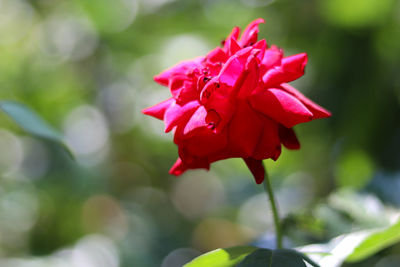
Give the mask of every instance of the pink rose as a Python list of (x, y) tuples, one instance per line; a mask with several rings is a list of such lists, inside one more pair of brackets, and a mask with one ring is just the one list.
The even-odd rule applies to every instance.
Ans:
[(299, 149), (300, 145), (292, 126), (320, 118), (330, 117), (330, 113), (307, 98), (287, 83), (297, 79), (303, 75), (308, 55), (303, 53), (284, 58), (282, 50), (274, 46), (268, 47), (265, 39), (258, 41), (258, 24), (263, 23), (264, 19), (258, 19), (250, 23), (239, 38), (240, 29), (236, 26), (221, 47), (217, 47), (205, 56), (182, 62), (154, 77), (155, 81), (162, 85), (169, 87), (172, 97), (154, 106), (144, 109), (143, 113), (165, 121), (165, 132), (174, 131), (174, 142), (178, 146), (179, 158), (170, 170), (170, 174), (179, 175), (189, 169), (200, 168), (209, 169), (211, 163), (219, 160), (236, 157), (242, 157), (259, 184), (263, 181), (265, 172), (262, 163), (263, 159), (271, 158), (277, 160), (281, 152), (281, 144), (290, 149)]

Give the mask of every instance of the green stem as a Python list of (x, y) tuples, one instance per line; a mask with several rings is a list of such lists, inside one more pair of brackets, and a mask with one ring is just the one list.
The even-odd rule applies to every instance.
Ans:
[(279, 215), (272, 187), (270, 181), (267, 171), (265, 171), (265, 178), (263, 183), (264, 185), (265, 190), (268, 195), (273, 215), (274, 222), (276, 235), (276, 246), (278, 249), (282, 249), (282, 234), (280, 222)]

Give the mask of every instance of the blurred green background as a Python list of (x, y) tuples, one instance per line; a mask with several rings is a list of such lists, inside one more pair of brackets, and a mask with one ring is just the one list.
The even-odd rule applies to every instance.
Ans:
[[(400, 200), (400, 2), (395, 0), (202, 0), (0, 0), (0, 98), (21, 102), (32, 108), (63, 133), (77, 159), (75, 163), (54, 145), (26, 134), (4, 114), (0, 114), (0, 266), (71, 266), (78, 267), (155, 266), (172, 267), (179, 266), (196, 256), (214, 248), (253, 243), (268, 247), (274, 246), (272, 218), (262, 186), (257, 186), (241, 160), (233, 159), (213, 164), (210, 171), (190, 171), (178, 178), (168, 175), (168, 171), (178, 155), (170, 134), (163, 134), (163, 122), (141, 115), (141, 109), (165, 99), (170, 92), (151, 80), (154, 75), (181, 60), (204, 54), (218, 45), (236, 25), (243, 28), (256, 17), (264, 18), (267, 22), (260, 26), (260, 37), (284, 49), (287, 56), (307, 51), (309, 60), (305, 76), (293, 83), (301, 92), (333, 113), (332, 118), (296, 126), (302, 149), (298, 151), (284, 150), (278, 162), (266, 161), (275, 188), (284, 222), (287, 247), (327, 241), (338, 235), (360, 229), (387, 225), (399, 216)], [(400, 246), (393, 246), (362, 262), (345, 266), (400, 266)]]

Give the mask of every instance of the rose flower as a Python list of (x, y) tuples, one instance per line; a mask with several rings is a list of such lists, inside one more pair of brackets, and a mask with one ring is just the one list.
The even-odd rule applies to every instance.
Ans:
[(143, 113), (165, 121), (165, 132), (174, 131), (174, 141), (178, 148), (179, 157), (169, 172), (174, 175), (179, 175), (189, 169), (202, 168), (209, 169), (210, 163), (229, 158), (238, 157), (243, 158), (258, 184), (264, 180), (263, 158), (277, 160), (281, 153), (281, 144), (290, 149), (299, 149), (300, 145), (292, 126), (320, 118), (330, 117), (330, 113), (307, 98), (287, 83), (297, 79), (303, 75), (308, 55), (304, 53), (284, 57), (282, 50), (274, 46), (268, 47), (265, 39), (258, 41), (258, 24), (263, 23), (264, 19), (258, 19), (250, 23), (239, 38), (240, 29), (236, 26), (223, 43), (223, 47), (217, 47), (205, 56), (182, 62), (166, 70), (154, 77), (155, 81), (170, 89), (172, 97), (154, 106), (144, 109)]

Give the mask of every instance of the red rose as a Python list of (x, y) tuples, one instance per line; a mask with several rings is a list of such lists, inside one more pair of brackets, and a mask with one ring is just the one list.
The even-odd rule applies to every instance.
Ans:
[(298, 149), (300, 145), (292, 126), (320, 118), (330, 117), (330, 113), (307, 98), (287, 83), (302, 77), (307, 61), (307, 55), (303, 53), (283, 58), (283, 51), (275, 46), (268, 47), (265, 40), (257, 41), (258, 33), (258, 24), (263, 23), (264, 19), (258, 19), (250, 23), (239, 38), (240, 29), (235, 27), (224, 43), (222, 48), (217, 47), (205, 56), (182, 62), (154, 77), (155, 81), (171, 90), (172, 97), (152, 107), (144, 109), (143, 113), (165, 121), (165, 132), (174, 131), (174, 141), (178, 147), (179, 158), (170, 170), (170, 174), (179, 175), (188, 169), (201, 168), (209, 169), (210, 163), (220, 160), (235, 157), (242, 157), (259, 184), (264, 180), (263, 159), (271, 158), (275, 161), (281, 154), (281, 144), (290, 149)]

